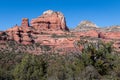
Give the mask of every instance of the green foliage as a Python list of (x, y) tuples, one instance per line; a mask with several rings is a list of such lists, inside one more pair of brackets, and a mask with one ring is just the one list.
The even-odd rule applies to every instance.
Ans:
[(84, 62), (85, 66), (92, 65), (96, 68), (101, 75), (104, 75), (108, 73), (110, 69), (111, 70), (112, 70), (114, 66), (113, 62), (114, 60), (114, 55), (112, 53), (113, 48), (112, 50), (112, 44), (110, 43), (106, 43), (100, 42), (98, 43), (85, 43), (84, 46), (84, 50), (82, 52), (82, 58), (84, 59), (82, 59)]
[(34, 55), (29, 55), (25, 56), (20, 64), (18, 64), (14, 71), (14, 76), (15, 80), (46, 80), (46, 75), (47, 71), (46, 73), (47, 66), (47, 62), (43, 60), (43, 58), (41, 56), (37, 57)]
[[(76, 53), (63, 54), (55, 53), (49, 53), (48, 55), (47, 51), (51, 51), (49, 50), (52, 49), (48, 46), (41, 46), (40, 44), (26, 45), (18, 45), (17, 43), (13, 42), (8, 42), (6, 48), (0, 50), (0, 80), (87, 80), (102, 79), (107, 80), (105, 79), (115, 80), (119, 80), (120, 78), (120, 57), (118, 53), (116, 55), (112, 47), (112, 44), (110, 43), (104, 43), (99, 41), (98, 43), (88, 42), (83, 40), (78, 42), (77, 45), (80, 46), (82, 45), (84, 47), (83, 51)], [(38, 55), (34, 55), (27, 53), (22, 52), (17, 50), (18, 46), (23, 49), (32, 49), (32, 50), (37, 47), (38, 48), (40, 48), (45, 51), (47, 52), (45, 53)]]
[(3, 68), (0, 67), (0, 80), (13, 80), (13, 77), (11, 72), (3, 69)]
[(116, 74), (116, 76), (120, 78), (120, 58), (119, 54), (115, 56), (116, 61), (114, 61), (115, 65), (114, 70)]
[(53, 35), (50, 37), (55, 38), (57, 37), (57, 34), (51, 34)]
[(82, 62), (78, 59), (72, 54), (70, 55), (71, 54), (63, 55), (55, 54), (51, 54), (50, 59), (48, 70), (48, 76), (50, 79), (51, 80), (73, 80), (78, 78), (79, 77), (81, 72), (84, 68), (83, 62)]
[(50, 51), (51, 50), (50, 46), (44, 45), (40, 47), (42, 48), (41, 49), (44, 51)]
[(19, 53), (14, 53), (14, 51), (10, 51), (4, 50), (1, 51), (0, 49), (0, 80), (14, 80), (14, 79), (12, 72), (13, 68), (14, 69), (16, 64), (17, 64), (21, 61), (22, 57), (24, 54), (22, 53), (23, 54)]
[(69, 37), (67, 38), (71, 37), (75, 37), (74, 34), (65, 34), (67, 33), (60, 35), (58, 35), (54, 33), (50, 36), (53, 38), (65, 38)]

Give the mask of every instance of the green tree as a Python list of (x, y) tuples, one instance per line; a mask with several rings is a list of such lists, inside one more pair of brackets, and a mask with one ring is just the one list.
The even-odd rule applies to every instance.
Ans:
[(82, 45), (84, 48), (81, 54), (81, 57), (83, 61), (85, 66), (87, 66), (91, 65), (95, 67), (101, 75), (104, 75), (108, 73), (108, 71), (113, 69), (114, 65), (113, 63), (114, 59), (114, 55), (112, 55), (113, 47), (112, 48), (112, 43), (103, 43), (102, 41), (98, 41), (98, 43), (96, 42), (97, 43), (89, 42), (82, 42), (80, 43), (81, 42), (77, 43), (80, 45), (82, 43)]
[(20, 64), (18, 64), (18, 67), (17, 65), (14, 71), (14, 74), (15, 80), (46, 80), (47, 63), (48, 62), (44, 61), (43, 56), (28, 55), (26, 56), (25, 56)]

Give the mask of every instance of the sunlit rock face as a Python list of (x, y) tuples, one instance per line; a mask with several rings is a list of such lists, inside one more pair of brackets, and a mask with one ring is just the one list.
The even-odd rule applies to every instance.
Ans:
[(31, 21), (31, 26), (36, 29), (39, 30), (61, 30), (66, 31), (70, 30), (67, 28), (65, 19), (64, 15), (60, 12), (55, 12), (51, 10), (50, 10), (43, 12), (43, 13), (40, 17), (36, 18)]
[(81, 21), (79, 25), (73, 30), (78, 31), (83, 31), (96, 30), (98, 29), (98, 26), (92, 22), (87, 20), (83, 21)]
[(20, 26), (16, 25), (13, 27), (5, 31), (7, 35), (7, 40), (10, 41), (10, 40), (15, 41), (19, 43), (26, 44), (30, 44), (34, 41), (33, 40), (31, 36), (31, 33), (32, 29), (29, 25), (29, 23), (28, 18), (23, 18)]
[(22, 20), (21, 27), (29, 27), (29, 22), (28, 18), (23, 18)]
[(29, 21), (28, 18), (23, 18), (20, 26), (16, 25), (15, 26), (11, 28), (6, 31), (7, 36), (5, 36), (6, 38), (4, 39), (9, 40), (13, 40), (19, 43), (26, 44), (28, 44), (40, 42), (45, 42), (41, 40), (43, 39), (41, 38), (45, 38), (44, 35), (45, 37), (46, 35), (47, 39), (52, 40), (52, 39), (48, 37), (51, 36), (54, 33), (59, 35), (60, 34), (64, 34), (64, 31), (69, 31), (68, 27), (67, 29), (65, 18), (63, 14), (59, 12), (55, 12), (51, 10), (47, 10), (49, 11), (42, 12), (44, 13), (39, 17), (35, 19), (34, 18), (31, 22), (31, 25), (29, 25)]

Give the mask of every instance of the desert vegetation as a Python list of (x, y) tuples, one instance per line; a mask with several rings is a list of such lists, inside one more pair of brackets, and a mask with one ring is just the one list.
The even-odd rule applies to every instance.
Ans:
[(65, 34), (67, 33), (60, 35), (58, 35), (54, 33), (50, 36), (53, 38), (68, 38), (75, 37), (74, 34)]
[[(18, 47), (17, 43), (7, 43), (8, 45), (6, 49), (0, 50), (0, 80), (96, 80), (94, 79), (101, 80), (107, 80), (105, 79), (112, 80), (119, 80), (120, 78), (120, 58), (119, 53), (115, 52), (113, 46), (112, 48), (112, 43), (104, 43), (100, 41), (97, 43), (81, 41), (78, 41), (77, 43), (78, 47), (80, 45), (82, 45), (84, 49), (81, 51), (77, 53), (71, 53), (61, 54), (53, 52), (52, 52), (48, 54), (47, 51), (45, 53), (37, 55), (24, 52), (16, 51), (15, 45), (17, 45)], [(45, 46), (43, 46), (36, 44), (35, 43), (33, 47), (40, 47), (45, 49), (43, 50), (47, 50), (50, 48)], [(19, 45), (19, 46), (30, 47), (32, 46), (29, 45)], [(15, 44), (14, 45), (14, 46), (11, 45)]]

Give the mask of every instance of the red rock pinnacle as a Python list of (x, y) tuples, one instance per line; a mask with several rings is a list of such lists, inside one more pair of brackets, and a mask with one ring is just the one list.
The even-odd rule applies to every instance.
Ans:
[(29, 25), (28, 18), (23, 18), (22, 20), (21, 27), (29, 27)]

